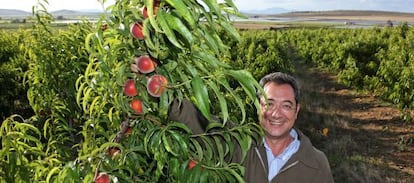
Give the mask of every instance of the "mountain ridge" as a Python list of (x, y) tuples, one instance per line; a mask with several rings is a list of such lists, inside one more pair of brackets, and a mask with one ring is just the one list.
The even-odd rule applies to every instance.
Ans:
[[(313, 11), (293, 11), (281, 8), (273, 7), (275, 8), (271, 8), (260, 10), (253, 10), (239, 11), (246, 16), (306, 16), (311, 15), (332, 16), (336, 16), (340, 15), (344, 16), (357, 15), (414, 15), (414, 13), (400, 12), (391, 11), (369, 10), (335, 10)], [(55, 16), (95, 16), (104, 13), (103, 10), (93, 9), (77, 10), (61, 9), (63, 10), (50, 11), (50, 13)], [(16, 9), (0, 9), (0, 17), (18, 17), (31, 16), (33, 13)]]
[[(73, 16), (80, 15), (78, 16), (87, 15), (96, 15), (101, 14), (104, 12), (101, 10), (95, 9), (75, 10), (66, 9), (62, 9), (60, 10), (52, 11), (48, 12), (55, 16), (67, 15), (68, 16)], [(0, 9), (0, 17), (6, 17), (13, 16), (17, 17), (24, 16), (31, 16), (32, 14), (31, 12), (23, 11), (25, 10), (11, 9)]]

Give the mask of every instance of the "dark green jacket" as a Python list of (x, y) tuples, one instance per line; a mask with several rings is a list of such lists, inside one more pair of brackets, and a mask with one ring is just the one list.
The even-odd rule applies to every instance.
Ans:
[[(300, 130), (296, 129), (300, 143), (299, 151), (295, 153), (282, 168), (278, 174), (273, 179), (270, 183), (334, 183), (331, 172), (329, 163), (324, 153), (314, 147), (308, 137), (305, 136)], [(268, 166), (266, 152), (263, 144), (252, 144), (251, 148), (249, 149), (245, 161), (241, 164), (246, 168), (244, 178), (247, 183), (268, 183)], [(209, 122), (205, 119), (194, 105), (186, 100), (183, 100), (180, 104), (175, 101), (170, 107), (169, 116), (171, 120), (178, 121), (185, 124), (196, 134), (202, 133)], [(242, 160), (241, 152), (239, 152), (234, 154), (233, 160)]]

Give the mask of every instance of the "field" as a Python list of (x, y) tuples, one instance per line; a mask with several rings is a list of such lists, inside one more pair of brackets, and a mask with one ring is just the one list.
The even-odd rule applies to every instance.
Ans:
[(351, 28), (360, 26), (363, 27), (369, 27), (378, 26), (380, 27), (387, 26), (387, 21), (391, 21), (395, 26), (405, 21), (410, 25), (414, 25), (414, 14), (410, 13), (374, 12), (370, 11), (366, 12), (362, 11), (335, 11), (329, 12), (323, 11), (325, 12), (298, 12), (273, 15), (249, 15), (247, 20), (237, 21), (233, 24), (240, 29), (272, 29), (294, 27), (301, 27), (305, 26), (310, 27), (332, 27)]
[[(248, 86), (265, 73), (277, 70), (291, 72), (298, 77), (303, 91), (300, 116), (296, 125), (329, 157), (335, 181), (339, 183), (355, 182), (410, 183), (414, 181), (414, 110), (406, 110), (411, 117), (411, 121), (404, 119), (401, 107), (412, 105), (410, 89), (414, 86), (412, 68), (413, 33), (414, 14), (397, 13), (341, 11), (337, 12), (301, 12), (267, 16), (249, 15), (249, 19), (231, 22), (240, 32), (241, 42), (232, 42), (225, 34), (221, 35), (231, 49), (221, 59), (233, 67), (249, 70), (253, 75), (222, 68), (209, 52), (224, 44), (217, 42), (193, 42), (196, 48), (206, 48), (193, 53), (175, 47), (190, 41), (190, 37), (179, 37), (183, 42), (168, 43), (166, 47), (153, 44), (143, 46), (142, 40), (137, 40), (126, 31), (122, 32), (118, 29), (103, 29), (93, 24), (58, 25), (53, 23), (45, 26), (53, 31), (48, 32), (38, 27), (33, 27), (34, 31), (28, 30), (32, 23), (1, 24), (0, 29), (5, 29), (0, 40), (3, 45), (1, 52), (11, 55), (5, 57), (2, 67), (2, 88), (9, 103), (2, 99), (2, 109), (21, 112), (16, 106), (30, 108), (30, 115), (12, 118), (4, 113), (1, 132), (0, 182), (24, 181), (33, 182), (49, 179), (53, 182), (60, 182), (64, 179), (92, 181), (98, 172), (108, 172), (120, 182), (175, 182), (179, 180), (194, 182), (195, 177), (206, 176), (204, 169), (211, 173), (204, 182), (237, 182), (239, 167), (222, 164), (226, 152), (215, 153), (213, 145), (203, 149), (196, 139), (199, 135), (188, 135), (183, 125), (165, 122), (160, 116), (165, 115), (169, 98), (165, 96), (155, 100), (145, 85), (144, 74), (134, 70), (130, 63), (132, 55), (147, 53), (147, 46), (161, 57), (171, 56), (173, 64), (161, 64), (157, 66), (157, 74), (167, 74), (178, 82), (187, 83), (191, 78), (191, 85), (179, 84), (168, 89), (169, 94), (177, 91), (179, 96), (196, 95), (196, 100), (212, 106), (212, 110), (220, 110), (222, 101), (226, 99), (231, 114), (239, 114), (237, 101), (243, 101), (236, 95), (232, 98), (223, 97), (217, 90), (216, 82), (228, 88), (228, 81), (214, 82), (227, 77), (211, 77), (211, 71), (219, 72), (218, 76), (228, 74), (241, 85)], [(246, 134), (257, 129), (254, 121), (241, 126), (237, 131), (225, 131), (219, 135), (237, 138), (240, 145), (247, 141)], [(140, 82), (137, 86), (140, 90), (139, 96), (126, 97), (124, 81), (133, 78)], [(154, 31), (154, 43), (162, 43), (166, 40), (173, 42), (177, 36)], [(142, 99), (149, 107), (137, 113), (130, 103), (131, 99)], [(375, 79), (382, 81), (388, 79), (391, 83), (374, 85), (384, 87), (378, 90), (356, 87), (369, 85)], [(194, 171), (187, 172), (187, 164), (197, 158), (202, 159)], [(219, 133), (205, 133), (203, 144), (215, 144), (208, 137)], [(188, 33), (201, 41), (205, 36), (194, 31)], [(247, 106), (242, 110), (252, 116), (256, 111)], [(204, 98), (207, 90), (212, 99), (216, 97), (223, 100), (216, 101)], [(382, 99), (387, 97), (402, 102), (393, 104)], [(23, 75), (26, 70), (26, 86), (21, 84)], [(392, 96), (381, 96), (383, 90), (387, 92)], [(177, 34), (187, 35), (181, 28)], [(204, 66), (196, 59), (204, 58)], [(13, 97), (25, 98), (18, 102)], [(320, 64), (336, 69), (323, 68)], [(214, 34), (220, 31), (205, 31)], [(91, 54), (100, 59), (91, 59)], [(191, 72), (191, 77), (183, 76)], [(184, 21), (176, 17), (175, 21)], [(111, 153), (114, 147), (117, 153)], [(181, 173), (173, 170), (182, 169)], [(383, 75), (391, 75), (384, 79)], [(248, 93), (254, 97), (256, 93)], [(27, 100), (32, 102), (30, 107)]]
[[(323, 133), (321, 129), (325, 128), (329, 129), (328, 135), (320, 139), (317, 146), (323, 149), (330, 157), (334, 175), (337, 182), (361, 182), (408, 183), (414, 181), (414, 125), (410, 123), (404, 123), (401, 119), (401, 111), (395, 106), (382, 100), (372, 92), (366, 91), (360, 91), (341, 85), (333, 72), (305, 64), (298, 58), (295, 63), (295, 70), (303, 85), (304, 100), (299, 122), (299, 126), (308, 130), (308, 134)], [(350, 28), (358, 28), (387, 27), (387, 21), (392, 21), (396, 27), (400, 23), (407, 22), (409, 26), (414, 24), (414, 14), (388, 13), (381, 12), (377, 13), (350, 12), (307, 12), (282, 15), (266, 16), (250, 18), (251, 20), (234, 22), (235, 26), (243, 30), (259, 29), (270, 30), (282, 30), (288, 28), (318, 28), (327, 27)], [(412, 118), (414, 115), (414, 111), (410, 111)], [(290, 21), (280, 21), (285, 19)]]
[(328, 154), (332, 157), (331, 162), (336, 180), (346, 180), (350, 182), (361, 182), (408, 183), (414, 180), (414, 145), (404, 141), (414, 138), (414, 125), (402, 122), (400, 119), (400, 112), (393, 105), (383, 102), (371, 93), (366, 92), (364, 93), (353, 90), (337, 83), (337, 78), (328, 72), (300, 63), (296, 65), (297, 75), (301, 81), (304, 97), (303, 107), (299, 122), (299, 127), (303, 128), (321, 125), (319, 128), (327, 127), (329, 131), (328, 135), (317, 146), (324, 148), (324, 152)]

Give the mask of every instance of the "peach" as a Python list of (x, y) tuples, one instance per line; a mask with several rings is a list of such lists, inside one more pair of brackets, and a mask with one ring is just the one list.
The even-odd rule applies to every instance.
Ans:
[(141, 100), (135, 99), (131, 101), (130, 104), (131, 107), (136, 114), (141, 114), (143, 113), (142, 102)]
[[(143, 7), (142, 10), (143, 17), (145, 18), (145, 19), (149, 17), (148, 12), (148, 11), (147, 7)], [(155, 16), (157, 14), (158, 6), (157, 7), (154, 3), (153, 10), (153, 15)]]
[(108, 150), (108, 155), (111, 157), (113, 157), (119, 154), (120, 154), (121, 150), (119, 148), (115, 147), (110, 147)]
[(125, 133), (127, 135), (131, 135), (133, 130), (132, 127), (128, 127)]
[(101, 30), (104, 31), (108, 29), (108, 25), (107, 24), (103, 24), (101, 27)]
[(137, 39), (142, 40), (144, 39), (143, 29), (143, 25), (140, 23), (134, 23), (132, 24), (131, 24), (130, 28), (130, 32), (133, 37)]
[(95, 181), (95, 183), (109, 183), (110, 181), (109, 175), (105, 172), (100, 172), (96, 178)]
[(165, 89), (168, 84), (168, 82), (166, 78), (162, 75), (158, 74), (155, 74), (148, 79), (147, 84), (147, 90), (150, 95), (154, 97), (160, 97), (162, 93)]
[(195, 160), (191, 159), (188, 164), (188, 169), (190, 169), (190, 170), (194, 168), (197, 164), (197, 162)]
[(128, 96), (132, 97), (137, 95), (138, 93), (136, 88), (135, 81), (134, 79), (128, 79), (124, 85), (124, 86), (123, 90), (126, 96)]
[(141, 55), (143, 56), (137, 57), (135, 58), (135, 62), (137, 66), (137, 69), (142, 73), (149, 73), (154, 71), (157, 65), (157, 63), (150, 57), (146, 55)]

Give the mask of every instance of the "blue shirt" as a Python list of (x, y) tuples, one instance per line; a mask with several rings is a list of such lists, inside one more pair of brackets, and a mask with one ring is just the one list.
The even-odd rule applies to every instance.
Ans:
[(281, 168), (285, 165), (292, 155), (298, 151), (300, 144), (296, 130), (292, 129), (291, 128), (290, 135), (292, 136), (293, 140), (281, 154), (276, 157), (274, 157), (272, 151), (264, 139), (264, 144), (266, 151), (268, 162), (269, 171), (268, 180), (271, 181), (279, 172)]

